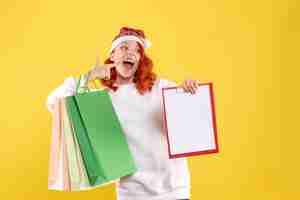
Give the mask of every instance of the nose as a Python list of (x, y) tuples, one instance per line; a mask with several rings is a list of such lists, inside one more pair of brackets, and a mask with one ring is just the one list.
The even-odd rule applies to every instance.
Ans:
[(129, 49), (125, 52), (129, 55), (135, 55), (137, 53), (136, 50), (131, 50)]
[(136, 53), (133, 49), (133, 51), (128, 50), (126, 53), (126, 57), (130, 59), (136, 59)]

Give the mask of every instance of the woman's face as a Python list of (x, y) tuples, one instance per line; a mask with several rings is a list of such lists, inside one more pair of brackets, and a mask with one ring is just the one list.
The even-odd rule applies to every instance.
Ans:
[(116, 64), (116, 68), (119, 75), (120, 75), (124, 78), (128, 78), (132, 77), (135, 73), (138, 67), (141, 55), (140, 52), (138, 43), (135, 41), (125, 41), (116, 47), (113, 51), (110, 56), (110, 60), (114, 62)]

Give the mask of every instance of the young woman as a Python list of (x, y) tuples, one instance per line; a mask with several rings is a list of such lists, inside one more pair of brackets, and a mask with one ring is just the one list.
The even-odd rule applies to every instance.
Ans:
[[(147, 40), (143, 31), (134, 28), (126, 27), (122, 27), (119, 33), (113, 40), (109, 58), (104, 62), (105, 64), (96, 66), (85, 74), (84, 78), (86, 82), (93, 80), (98, 79), (109, 93), (115, 110), (121, 123), (123, 129), (135, 162), (139, 170), (132, 175), (123, 177), (116, 183), (118, 200), (167, 200), (190, 199), (190, 174), (186, 158), (168, 159), (167, 140), (163, 125), (162, 87), (177, 86), (176, 82), (160, 78), (153, 72), (153, 64), (151, 60), (145, 53), (145, 49), (150, 46), (149, 40)], [(69, 77), (47, 97), (47, 105), (48, 111), (52, 112), (54, 103), (57, 98), (63, 97), (75, 94), (76, 77)], [(187, 92), (194, 94), (199, 84), (198, 80), (185, 80), (180, 86)]]

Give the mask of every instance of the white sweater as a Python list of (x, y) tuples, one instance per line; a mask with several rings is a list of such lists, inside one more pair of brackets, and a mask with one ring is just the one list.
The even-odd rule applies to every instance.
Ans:
[[(111, 98), (113, 105), (121, 124), (137, 167), (138, 171), (132, 175), (121, 178), (116, 184), (117, 196), (118, 200), (173, 200), (190, 198), (190, 174), (186, 158), (168, 159), (167, 138), (163, 130), (162, 87), (176, 86), (177, 84), (173, 81), (158, 78), (152, 88), (152, 91), (142, 95), (139, 94), (134, 83), (119, 86), (117, 91), (108, 90), (108, 92)], [(56, 98), (68, 96), (75, 94), (75, 87), (76, 79), (73, 77), (69, 77), (64, 80), (66, 81), (48, 95), (46, 106), (51, 113), (53, 110), (52, 106)]]

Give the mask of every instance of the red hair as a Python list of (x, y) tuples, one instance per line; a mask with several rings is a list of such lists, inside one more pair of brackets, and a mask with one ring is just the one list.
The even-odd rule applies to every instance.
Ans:
[[(153, 85), (157, 77), (157, 76), (153, 71), (153, 63), (151, 59), (147, 56), (142, 45), (138, 43), (141, 56), (139, 62), (137, 70), (134, 75), (133, 81), (139, 93), (143, 95), (146, 91), (151, 91)], [(140, 37), (145, 38), (145, 35), (143, 31), (138, 29), (135, 29), (127, 27), (122, 27), (119, 34), (114, 38), (114, 40), (120, 36), (127, 35), (134, 35)], [(115, 67), (111, 68), (111, 76), (109, 80), (100, 79), (102, 80), (100, 80), (103, 85), (115, 91), (119, 88), (118, 87), (112, 85), (115, 83), (117, 76), (117, 72)], [(112, 63), (114, 62), (109, 59), (109, 58), (107, 59), (106, 59), (104, 63), (107, 64)]]

